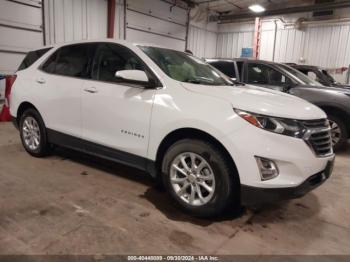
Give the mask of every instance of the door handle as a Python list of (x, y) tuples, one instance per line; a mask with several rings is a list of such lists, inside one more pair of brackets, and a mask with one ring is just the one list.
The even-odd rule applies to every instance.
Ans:
[(93, 93), (91, 94), (96, 93), (99, 91), (95, 88), (95, 87), (91, 87), (89, 88), (85, 88), (84, 91), (89, 93)]
[(38, 82), (36, 83), (43, 84), (46, 82), (44, 78), (39, 78), (35, 80)]

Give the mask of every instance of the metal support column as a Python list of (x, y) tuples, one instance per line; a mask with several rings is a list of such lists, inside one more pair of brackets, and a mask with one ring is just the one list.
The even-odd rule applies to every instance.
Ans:
[(253, 54), (253, 58), (258, 59), (259, 57), (260, 48), (261, 34), (261, 21), (259, 17), (256, 17), (255, 20), (255, 26), (254, 37)]
[(107, 24), (107, 37), (110, 38), (114, 38), (114, 33), (115, 19), (115, 15), (116, 5), (115, 0), (108, 0), (108, 8), (107, 12), (108, 16)]

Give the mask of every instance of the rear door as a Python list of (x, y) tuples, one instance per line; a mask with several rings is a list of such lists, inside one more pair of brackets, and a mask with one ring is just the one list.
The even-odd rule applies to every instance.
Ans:
[(41, 107), (40, 112), (43, 116), (47, 127), (52, 130), (56, 131), (76, 137), (82, 137), (81, 108), (81, 100), (83, 81), (90, 77), (90, 70), (91, 60), (93, 56), (94, 48), (94, 44), (88, 43), (78, 44), (65, 46), (60, 48), (51, 55), (41, 67), (36, 76), (36, 83), (41, 91), (40, 97), (46, 100), (41, 99), (37, 100)]

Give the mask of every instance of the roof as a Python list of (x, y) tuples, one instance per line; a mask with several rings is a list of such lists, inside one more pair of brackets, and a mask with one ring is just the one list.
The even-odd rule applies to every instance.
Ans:
[(212, 58), (208, 59), (204, 59), (209, 62), (220, 61), (230, 62), (237, 61), (254, 61), (258, 63), (271, 64), (279, 64), (276, 62), (269, 61), (265, 60), (261, 60), (252, 58)]
[(120, 40), (108, 38), (96, 38), (98, 39), (81, 40), (71, 41), (69, 42), (59, 43), (52, 45), (41, 46), (41, 47), (33, 49), (33, 51), (35, 50), (39, 50), (45, 48), (52, 48), (70, 45), (74, 44), (87, 43), (103, 42), (107, 42), (121, 44), (127, 46), (135, 46), (139, 45), (144, 46), (158, 47), (163, 48), (168, 48), (166, 47), (150, 43), (135, 43), (128, 41), (124, 40)]
[(309, 65), (305, 65), (295, 64), (296, 65), (291, 65), (292, 67), (300, 69), (324, 69), (318, 66)]

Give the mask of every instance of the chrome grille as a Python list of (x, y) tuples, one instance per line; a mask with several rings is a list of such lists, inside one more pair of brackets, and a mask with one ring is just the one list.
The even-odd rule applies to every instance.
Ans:
[(304, 139), (305, 139), (316, 155), (320, 157), (325, 156), (332, 154), (332, 145), (331, 132), (328, 121), (327, 119), (323, 119), (319, 120), (316, 120), (302, 121), (303, 124), (307, 130), (306, 134)]
[(302, 121), (303, 125), (308, 128), (328, 128), (329, 126), (328, 120), (326, 119), (320, 119), (318, 120), (312, 120)]

